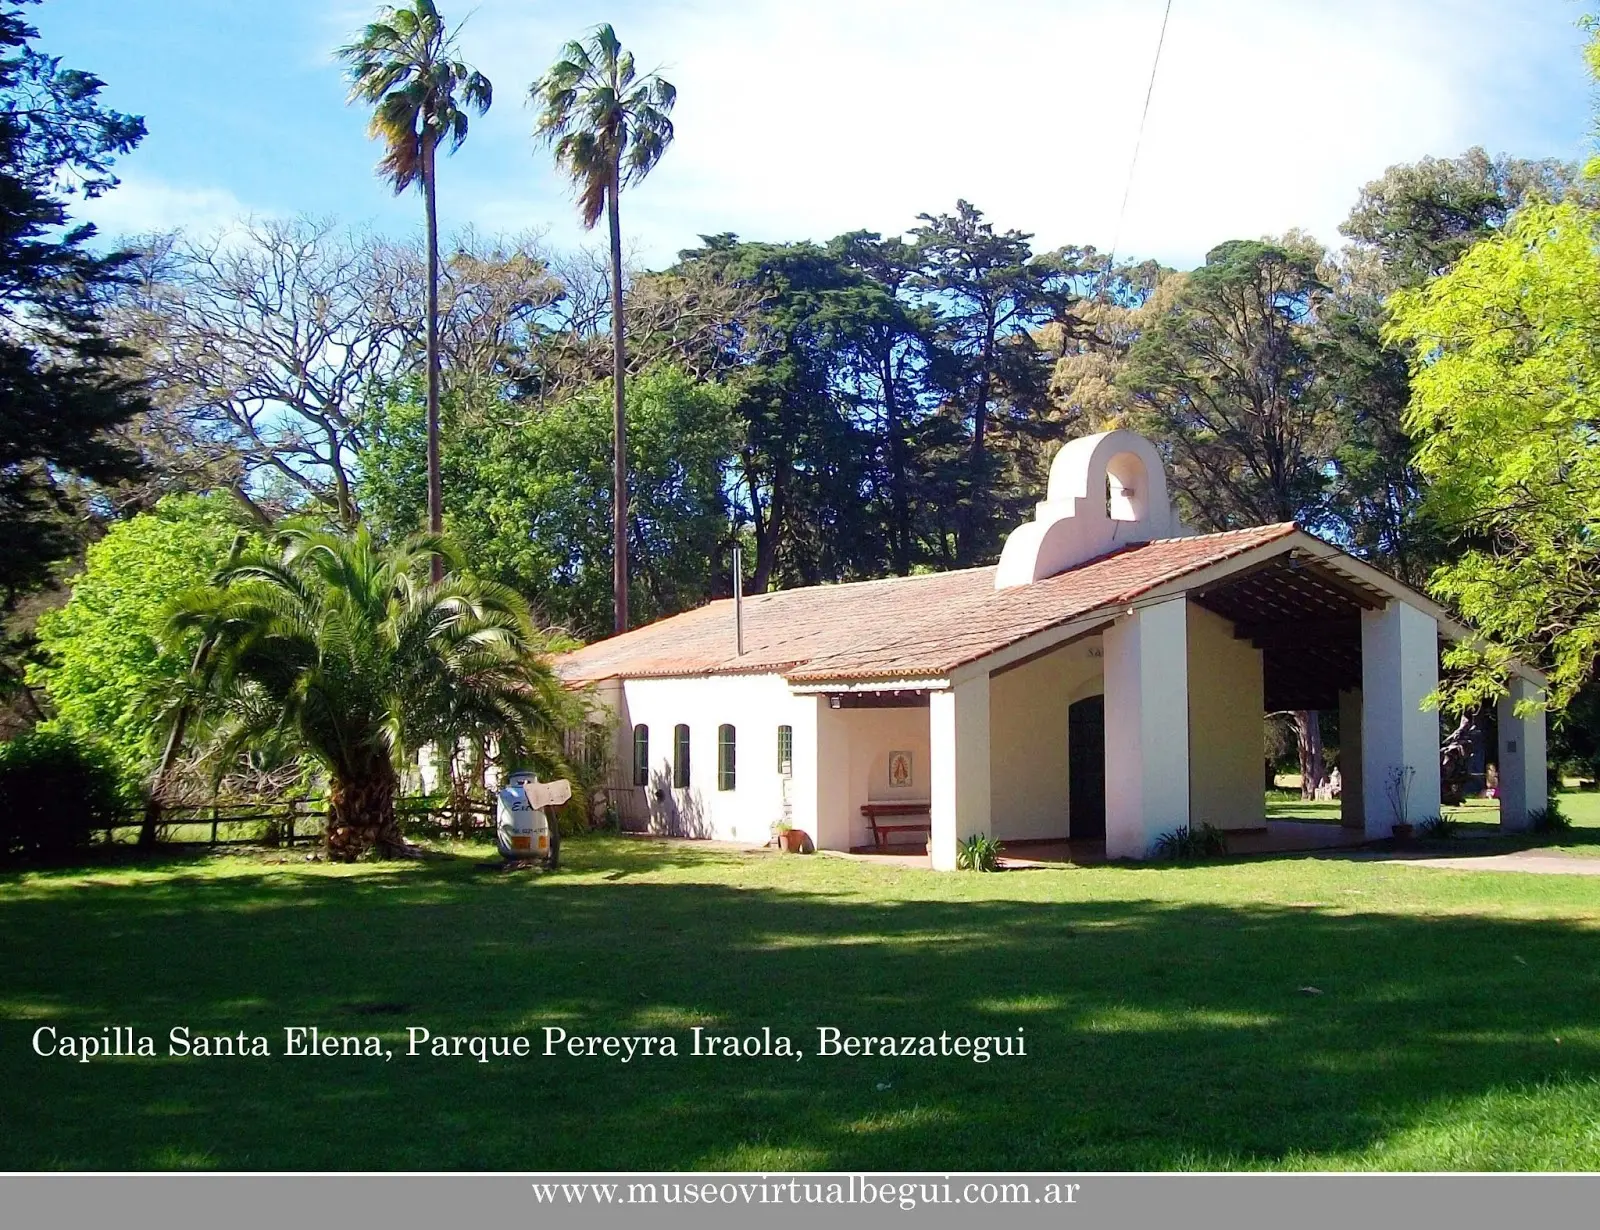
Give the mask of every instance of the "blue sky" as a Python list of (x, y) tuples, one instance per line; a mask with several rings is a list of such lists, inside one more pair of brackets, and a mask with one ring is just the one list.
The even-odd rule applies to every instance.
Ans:
[[(821, 239), (858, 226), (895, 234), (966, 196), (1002, 225), (1036, 232), (1039, 246), (1113, 241), (1163, 0), (612, 0), (441, 0), (447, 17), (466, 18), (462, 52), (493, 79), (497, 101), (441, 175), (442, 225), (493, 232), (542, 231), (561, 248), (584, 242), (566, 186), (531, 140), (525, 91), (567, 39), (609, 19), (644, 66), (658, 66), (679, 88), (678, 139), (648, 183), (624, 196), (624, 227), (636, 260), (659, 266), (701, 234), (729, 230), (761, 240)], [(1189, 267), (1215, 242), (1303, 228), (1331, 243), (1361, 184), (1395, 162), (1482, 145), (1492, 153), (1578, 158), (1589, 150), (1592, 92), (1580, 62), (1579, 4), (1563, 0), (1176, 0), (1119, 251)], [(397, 232), (420, 224), (416, 197), (393, 198), (371, 173), (377, 156), (331, 56), (377, 6), (337, 0), (49, 0), (31, 12), (46, 50), (104, 77), (110, 104), (146, 116), (151, 136), (119, 167), (125, 184), (83, 212), (111, 234), (180, 226), (213, 230), (242, 215), (324, 214)]]

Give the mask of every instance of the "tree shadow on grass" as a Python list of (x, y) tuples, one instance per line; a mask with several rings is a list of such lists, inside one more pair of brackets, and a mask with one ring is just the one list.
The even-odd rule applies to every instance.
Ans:
[[(30, 896), (0, 892), (0, 1056), (1, 1167), (145, 1168), (191, 1157), (225, 1168), (905, 1168), (1105, 1169), (1336, 1163), (1595, 1166), (1594, 1140), (1549, 1158), (1546, 1139), (1408, 1160), (1385, 1149), (1438, 1118), (1484, 1116), (1483, 1101), (1522, 1087), (1547, 1089), (1550, 1133), (1565, 1113), (1590, 1123), (1600, 1106), (1600, 989), (1587, 925), (1466, 915), (1349, 914), (1320, 908), (1138, 900), (962, 901), (728, 885), (572, 876), (514, 883), (443, 865), (338, 877), (184, 877)], [(819, 1056), (818, 1025), (857, 1035), (1024, 1035), (1027, 1056), (993, 1061)], [(43, 1023), (83, 1034), (124, 1023), (156, 1037), (159, 1059), (82, 1064), (34, 1056), (28, 1038)], [(403, 1055), (408, 1024), (446, 1035), (529, 1034), (534, 1055), (491, 1062)], [(677, 1058), (545, 1057), (545, 1026), (580, 1034), (671, 1033)], [(284, 1026), (383, 1035), (395, 1059), (284, 1058)], [(164, 1041), (175, 1024), (199, 1034), (266, 1034), (273, 1059), (167, 1059)], [(792, 1035), (805, 1059), (690, 1056), (692, 1026), (715, 1033)], [(627, 856), (599, 846), (595, 866)]]

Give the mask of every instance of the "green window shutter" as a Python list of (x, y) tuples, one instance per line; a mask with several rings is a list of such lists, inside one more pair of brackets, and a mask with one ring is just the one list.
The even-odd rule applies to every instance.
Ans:
[(675, 727), (674, 735), (673, 786), (682, 789), (690, 787), (690, 727), (685, 724), (679, 724)]
[(718, 738), (718, 789), (722, 791), (733, 791), (736, 786), (736, 735), (734, 725), (724, 724), (719, 727)]
[(633, 728), (633, 784), (637, 787), (649, 786), (649, 730), (648, 725), (640, 724)]
[(777, 769), (780, 776), (785, 777), (792, 777), (793, 755), (793, 736), (792, 725), (780, 725), (777, 729)]

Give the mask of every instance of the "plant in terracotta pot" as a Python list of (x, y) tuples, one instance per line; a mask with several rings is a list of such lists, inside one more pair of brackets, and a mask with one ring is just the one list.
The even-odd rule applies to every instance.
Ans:
[(787, 820), (779, 820), (772, 825), (773, 842), (781, 850), (791, 853), (801, 853), (805, 851), (807, 836), (804, 830), (796, 829)]
[(1392, 767), (1385, 783), (1385, 791), (1393, 817), (1392, 838), (1396, 844), (1405, 844), (1413, 838), (1415, 830), (1410, 818), (1409, 805), (1410, 793), (1417, 771), (1410, 765)]

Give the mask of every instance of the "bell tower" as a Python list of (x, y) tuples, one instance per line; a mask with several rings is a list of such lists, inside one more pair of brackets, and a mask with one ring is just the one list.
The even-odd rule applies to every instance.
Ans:
[(1052, 463), (1046, 500), (1037, 506), (1034, 519), (1013, 531), (1006, 541), (994, 582), (998, 590), (1029, 584), (1125, 546), (1166, 538), (1190, 536), (1193, 532), (1178, 521), (1168, 497), (1165, 468), (1152, 442), (1137, 433), (1120, 429), (1072, 440), (1062, 447)]

